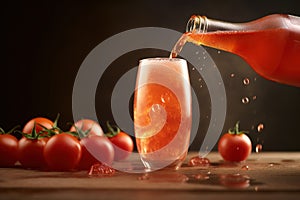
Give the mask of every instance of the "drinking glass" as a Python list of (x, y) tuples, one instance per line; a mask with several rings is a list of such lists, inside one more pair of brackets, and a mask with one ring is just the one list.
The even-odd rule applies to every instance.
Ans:
[(137, 147), (141, 159), (147, 171), (152, 171), (165, 168), (179, 169), (187, 154), (189, 145), (191, 126), (192, 115), (191, 106), (191, 90), (187, 65), (186, 60), (177, 58), (147, 58), (140, 61), (137, 75), (135, 92), (134, 97), (134, 124)]

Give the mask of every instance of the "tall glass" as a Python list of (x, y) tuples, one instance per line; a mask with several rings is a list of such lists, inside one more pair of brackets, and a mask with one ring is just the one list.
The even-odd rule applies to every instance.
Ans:
[(149, 58), (140, 60), (138, 70), (134, 100), (134, 116), (135, 134), (138, 152), (144, 165), (148, 171), (159, 170), (157, 169), (168, 168), (178, 169), (186, 157), (188, 150), (190, 137), (192, 113), (191, 110), (191, 91), (186, 60), (175, 58)]

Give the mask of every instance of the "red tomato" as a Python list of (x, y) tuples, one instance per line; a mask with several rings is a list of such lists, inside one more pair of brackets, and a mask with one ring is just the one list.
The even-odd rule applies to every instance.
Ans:
[(69, 134), (65, 133), (61, 133), (53, 136), (49, 139), (44, 149), (44, 157), (48, 166), (51, 170), (60, 171), (68, 171), (74, 169), (79, 162), (81, 157), (81, 146), (78, 139), (75, 137)]
[[(107, 126), (109, 130), (109, 134), (108, 132), (106, 135), (113, 144), (115, 155), (114, 160), (117, 161), (126, 159), (132, 152), (134, 147), (133, 141), (129, 135), (125, 133), (120, 131), (120, 129), (116, 126), (112, 127), (107, 121)], [(115, 131), (114, 129), (115, 127)]]
[[(34, 118), (27, 122), (22, 131), (24, 133), (30, 134), (31, 133), (35, 123), (36, 129), (35, 127), (36, 133), (38, 133), (44, 129), (43, 127), (42, 126), (46, 127), (47, 129), (51, 129), (52, 128), (54, 123), (50, 120), (46, 118), (40, 117), (36, 117), (38, 118)], [(43, 125), (41, 126), (39, 125)]]
[[(78, 129), (83, 132), (87, 132), (88, 130), (88, 135), (94, 135), (103, 136), (104, 134), (102, 129), (100, 125), (96, 122), (92, 120), (88, 119), (83, 119), (78, 121), (71, 127), (70, 132), (77, 132), (76, 128), (75, 127), (76, 125), (77, 129)], [(80, 136), (83, 137), (85, 136)]]
[(2, 134), (4, 135), (0, 135), (0, 167), (13, 167), (18, 159), (18, 142), (17, 138), (11, 135), (7, 134)]
[(246, 158), (250, 155), (252, 148), (252, 146), (251, 141), (248, 136), (238, 130), (238, 123), (237, 123), (234, 130), (233, 131), (229, 131), (229, 133), (224, 134), (220, 139), (218, 145), (218, 150), (224, 160), (229, 161), (235, 162), (239, 162), (248, 159)]
[(113, 161), (114, 157), (114, 149), (112, 145), (106, 137), (102, 136), (92, 135), (93, 136), (86, 137), (81, 139), (80, 143), (82, 148), (82, 156), (80, 161), (78, 165), (78, 169), (90, 169), (91, 166), (96, 163), (102, 163), (107, 165), (111, 165)]
[(133, 151), (134, 145), (132, 140), (130, 136), (123, 132), (119, 132), (116, 136), (112, 137), (109, 137), (110, 141), (114, 144), (115, 156), (114, 160), (117, 161), (126, 159), (131, 153)]
[(23, 137), (19, 142), (18, 149), (19, 157), (19, 161), (21, 164), (23, 168), (37, 169), (41, 169), (46, 167), (46, 163), (43, 155), (43, 151), (46, 144), (47, 139), (29, 139), (25, 137)]

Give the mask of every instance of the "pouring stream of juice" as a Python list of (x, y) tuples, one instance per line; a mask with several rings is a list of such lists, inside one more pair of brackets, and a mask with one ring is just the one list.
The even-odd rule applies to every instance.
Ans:
[(246, 23), (231, 23), (214, 20), (201, 16), (192, 16), (188, 22), (186, 31), (173, 48), (170, 57), (176, 57), (179, 53), (187, 41), (199, 45), (203, 45), (230, 52), (240, 56), (260, 75), (267, 79), (277, 82), (300, 87), (300, 17), (280, 14), (274, 14)]

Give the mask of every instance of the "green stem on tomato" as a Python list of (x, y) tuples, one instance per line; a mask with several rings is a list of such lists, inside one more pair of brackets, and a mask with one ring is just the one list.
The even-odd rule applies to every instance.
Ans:
[(114, 125), (110, 125), (109, 121), (107, 121), (106, 124), (109, 132), (105, 134), (107, 137), (113, 137), (119, 134), (120, 132), (120, 128), (118, 126)]
[(239, 128), (239, 123), (240, 123), (238, 120), (237, 122), (234, 127), (235, 128), (231, 128), (227, 131), (231, 134), (237, 135), (241, 134), (248, 133), (248, 131), (240, 131)]
[(0, 127), (0, 134), (10, 134), (14, 132), (14, 130), (15, 132), (17, 128), (20, 128), (20, 125), (18, 125), (12, 128), (12, 129), (7, 132), (6, 133), (4, 129)]

